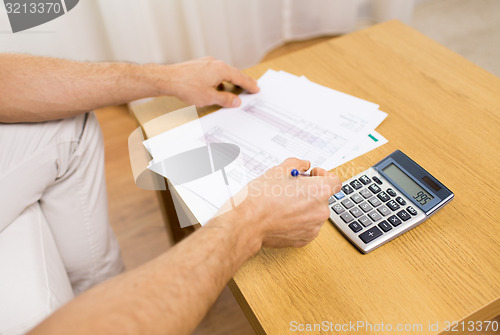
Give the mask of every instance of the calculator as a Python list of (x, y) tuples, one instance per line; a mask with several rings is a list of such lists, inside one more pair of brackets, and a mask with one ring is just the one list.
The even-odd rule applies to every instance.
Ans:
[(418, 225), (435, 213), (454, 198), (454, 194), (438, 180), (401, 151), (397, 150), (365, 171), (344, 182), (341, 191), (330, 197), (329, 201), (331, 221), (355, 247), (365, 254), (377, 248)]

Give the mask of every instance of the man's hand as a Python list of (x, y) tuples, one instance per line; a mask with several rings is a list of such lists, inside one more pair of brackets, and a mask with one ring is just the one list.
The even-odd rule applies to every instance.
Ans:
[(69, 117), (106, 106), (127, 103), (136, 99), (166, 95), (176, 95), (187, 103), (199, 106), (217, 104), (227, 107), (240, 105), (240, 99), (235, 95), (228, 92), (217, 91), (217, 86), (224, 81), (228, 81), (252, 93), (259, 91), (255, 80), (245, 75), (235, 68), (210, 57), (178, 64), (168, 65), (147, 64), (143, 65), (124, 63), (101, 63), (79, 62), (62, 59), (15, 54), (0, 53), (0, 122), (12, 123), (19, 122), (35, 122), (59, 119)]
[[(244, 74), (237, 69), (211, 57), (206, 57), (200, 59), (169, 65), (170, 72), (164, 78), (159, 80), (160, 85), (162, 85), (162, 93), (166, 95), (173, 95), (178, 97), (188, 104), (193, 104), (197, 106), (203, 106), (217, 104), (226, 107), (236, 107), (240, 105), (241, 101), (237, 95), (227, 92), (217, 90), (218, 85), (225, 81), (231, 82), (235, 85), (239, 86), (251, 93), (256, 93), (259, 91), (256, 80)], [(158, 69), (158, 74), (162, 75), (161, 66)]]
[(340, 191), (341, 187), (340, 179), (335, 175), (320, 168), (311, 169), (311, 177), (302, 176), (292, 177), (291, 172), (293, 168), (303, 172), (310, 168), (310, 162), (293, 158), (289, 158), (280, 165), (270, 169), (265, 174), (251, 182), (248, 186), (248, 194), (245, 199), (235, 210), (250, 219), (251, 222), (255, 222), (254, 232), (264, 247), (301, 247), (313, 240), (318, 234), (321, 227), (330, 214), (328, 200), (330, 196)]

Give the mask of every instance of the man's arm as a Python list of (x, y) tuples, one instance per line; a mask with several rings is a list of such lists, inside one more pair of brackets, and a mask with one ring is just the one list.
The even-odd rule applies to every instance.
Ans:
[(213, 219), (202, 228), (156, 259), (138, 268), (107, 281), (84, 293), (57, 311), (32, 331), (31, 335), (44, 334), (189, 334), (202, 319), (228, 281), (245, 261), (257, 253), (261, 246), (270, 247), (303, 246), (316, 237), (322, 225), (329, 215), (328, 198), (342, 187), (338, 177), (317, 168), (312, 170), (313, 177), (290, 177), (290, 171), (295, 168), (303, 172), (309, 168), (309, 162), (294, 159), (288, 159), (248, 185), (248, 194), (243, 202), (234, 209)]
[(0, 54), (0, 122), (10, 123), (17, 122), (34, 122), (65, 118), (105, 106), (125, 103), (140, 98), (168, 95), (176, 95), (188, 103), (200, 106), (217, 104), (228, 107), (240, 105), (240, 100), (236, 95), (226, 92), (217, 91), (216, 87), (223, 81), (229, 81), (253, 93), (259, 91), (255, 80), (243, 74), (235, 68), (209, 57), (187, 62), (170, 65), (117, 63), (102, 63), (80, 62), (61, 59), (17, 54)]

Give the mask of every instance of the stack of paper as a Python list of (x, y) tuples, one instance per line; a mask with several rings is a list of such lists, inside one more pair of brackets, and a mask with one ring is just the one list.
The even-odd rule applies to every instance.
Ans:
[(149, 168), (163, 175), (163, 170), (158, 168), (160, 161), (165, 159), (169, 147), (177, 145), (173, 138), (182, 138), (183, 150), (186, 150), (186, 142), (194, 149), (212, 143), (232, 143), (240, 148), (240, 157), (221, 171), (216, 171), (211, 175), (179, 185), (175, 185), (175, 189), (200, 223), (205, 224), (228, 199), (242, 188), (248, 182), (289, 157), (295, 157), (311, 161), (311, 165), (330, 170), (387, 142), (375, 129), (385, 118), (387, 114), (379, 110), (378, 105), (314, 83), (303, 77), (298, 77), (285, 72), (269, 70), (257, 81), (261, 91), (257, 94), (241, 94), (242, 105), (236, 108), (224, 108), (216, 112), (145, 141), (145, 145), (154, 158)]

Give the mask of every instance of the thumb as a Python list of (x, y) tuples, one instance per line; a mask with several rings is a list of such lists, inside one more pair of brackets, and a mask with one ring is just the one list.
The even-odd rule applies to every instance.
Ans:
[(240, 99), (237, 95), (227, 92), (215, 91), (214, 89), (213, 99), (213, 103), (216, 104), (220, 105), (224, 107), (237, 107), (241, 104), (241, 100)]

